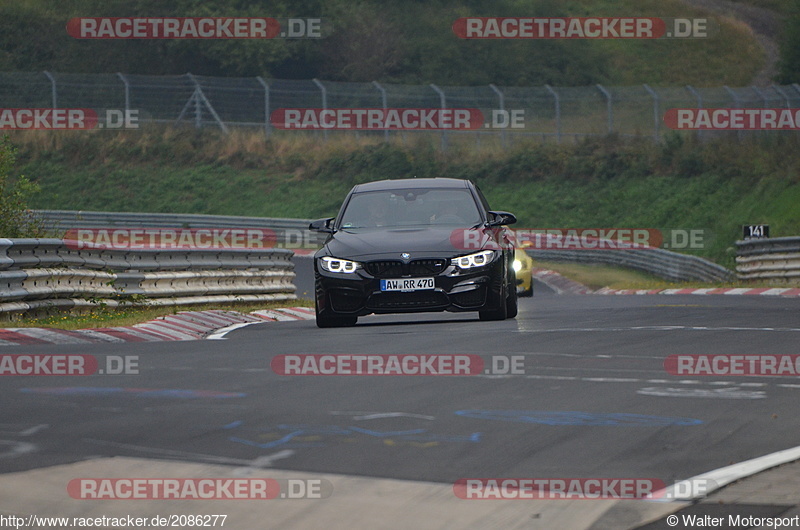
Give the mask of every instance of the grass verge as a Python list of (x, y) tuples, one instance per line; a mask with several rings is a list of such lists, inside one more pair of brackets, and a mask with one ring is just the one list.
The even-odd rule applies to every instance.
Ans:
[(21, 315), (20, 320), (0, 322), (0, 328), (16, 328), (41, 327), (70, 330), (124, 326), (128, 326), (153, 320), (183, 311), (228, 310), (246, 313), (258, 310), (286, 307), (313, 307), (313, 301), (299, 300), (258, 303), (240, 303), (163, 307), (141, 307), (118, 309), (100, 308), (84, 314), (77, 315), (72, 313), (62, 312), (41, 318), (28, 318)]
[(596, 290), (605, 287), (618, 290), (631, 289), (645, 289), (649, 290), (662, 289), (707, 288), (725, 288), (798, 287), (800, 283), (752, 282), (713, 282), (709, 283), (699, 282), (671, 282), (649, 274), (633, 270), (602, 265), (581, 264), (557, 262), (549, 262), (534, 260), (534, 266), (555, 271), (567, 278)]

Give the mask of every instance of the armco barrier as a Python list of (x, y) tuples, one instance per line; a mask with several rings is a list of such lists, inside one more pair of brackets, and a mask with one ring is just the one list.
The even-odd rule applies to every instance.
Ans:
[[(170, 214), (45, 210), (38, 210), (34, 213), (42, 219), (48, 229), (133, 227), (192, 228), (266, 228), (274, 230), (281, 236), (285, 230), (292, 230), (302, 234), (304, 241), (320, 245), (326, 234), (307, 231), (310, 220), (296, 219), (199, 215), (195, 214)], [(701, 258), (656, 248), (645, 249), (527, 250), (532, 257), (543, 260), (576, 262), (581, 263), (599, 263), (636, 269), (673, 281), (730, 281), (735, 279), (735, 273), (719, 265)]]
[(308, 230), (308, 226), (311, 220), (299, 219), (207, 215), (195, 214), (180, 214), (124, 212), (71, 211), (67, 210), (33, 210), (34, 215), (42, 221), (43, 229), (55, 237), (60, 237), (68, 229), (109, 228), (187, 228), (191, 229), (208, 228), (222, 229), (233, 228), (251, 228), (272, 230), (278, 240), (282, 242), (289, 248), (298, 248), (321, 245), (325, 238), (324, 234)]
[(153, 305), (176, 305), (243, 301), (294, 300), (295, 296), (293, 253), (286, 249), (166, 249), (162, 250), (80, 249), (70, 248), (60, 239), (0, 239), (0, 313), (15, 313), (37, 308), (91, 306), (101, 302), (113, 306), (125, 303), (145, 303)]
[(800, 280), (800, 237), (780, 237), (776, 238), (752, 239), (736, 242), (737, 254), (736, 260), (739, 279), (747, 280), (796, 281)]
[(561, 261), (581, 263), (594, 263), (625, 267), (648, 273), (672, 281), (688, 281), (719, 282), (731, 281), (735, 279), (735, 274), (726, 268), (699, 257), (681, 254), (663, 249), (653, 248), (638, 248), (634, 249), (592, 249), (570, 250), (550, 250), (530, 249), (526, 251), (531, 257), (544, 261)]

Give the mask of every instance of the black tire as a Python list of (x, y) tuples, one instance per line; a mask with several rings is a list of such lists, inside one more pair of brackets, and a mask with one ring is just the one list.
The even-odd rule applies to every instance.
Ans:
[[(517, 292), (515, 287), (509, 288), (509, 295), (506, 299), (506, 306), (507, 318), (512, 319), (516, 317), (518, 313), (518, 301)], [(516, 282), (514, 280), (513, 286)]]
[(507, 285), (506, 312), (506, 318), (515, 318), (518, 313), (518, 303), (516, 285), (516, 272), (513, 268), (509, 268), (510, 274)]
[(507, 284), (504, 282), (501, 293), (501, 302), (498, 308), (499, 309), (479, 311), (479, 319), (482, 321), (498, 321), (507, 319), (508, 309), (507, 293), (508, 289)]
[(353, 317), (348, 316), (338, 317), (322, 316), (318, 314), (316, 316), (316, 323), (317, 327), (322, 328), (346, 327), (353, 326), (357, 323), (357, 317), (353, 316)]
[(326, 328), (343, 327), (354, 326), (357, 322), (358, 316), (331, 316), (321, 315), (317, 304), (315, 302), (315, 308), (316, 324), (318, 328)]

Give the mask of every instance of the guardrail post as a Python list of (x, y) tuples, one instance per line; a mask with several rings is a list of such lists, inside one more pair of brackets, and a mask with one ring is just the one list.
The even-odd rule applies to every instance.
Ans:
[[(325, 87), (317, 78), (313, 78), (312, 80), (319, 89), (320, 89), (321, 93), (322, 106), (323, 110), (327, 110), (328, 107), (327, 102), (327, 91)], [(323, 130), (323, 136), (326, 141), (328, 138), (328, 131), (325, 127)]]
[[(388, 105), (386, 91), (377, 81), (372, 81), (373, 86), (374, 86), (380, 91), (381, 95), (382, 106), (384, 110), (384, 117), (388, 108)], [(384, 139), (387, 143), (389, 140), (389, 129), (384, 127)]]
[(653, 109), (654, 113), (654, 138), (658, 143), (660, 136), (659, 95), (647, 84), (643, 84), (643, 86), (650, 94), (653, 97), (654, 103)]
[(270, 109), (269, 98), (270, 94), (269, 89), (269, 85), (265, 82), (261, 76), (257, 76), (256, 79), (261, 85), (264, 89), (264, 100), (265, 112), (264, 123), (265, 133), (266, 137), (269, 137), (271, 132), (270, 113)]
[(608, 127), (607, 133), (610, 134), (613, 132), (613, 116), (612, 97), (610, 93), (601, 85), (597, 83), (596, 88), (606, 97), (607, 105)]
[[(430, 87), (439, 95), (442, 109), (446, 109), (446, 100), (444, 92), (437, 86), (431, 82)], [(446, 153), (447, 147), (447, 138), (446, 129), (442, 129), (441, 137), (442, 151)]]
[(53, 75), (47, 71), (43, 71), (44, 75), (50, 80), (51, 84), (51, 100), (53, 109), (57, 108), (57, 88), (56, 81)]

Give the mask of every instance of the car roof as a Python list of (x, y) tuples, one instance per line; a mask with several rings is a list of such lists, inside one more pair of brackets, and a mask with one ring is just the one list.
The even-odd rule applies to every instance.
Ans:
[(447, 178), (414, 178), (410, 179), (397, 179), (376, 181), (357, 185), (353, 188), (352, 193), (381, 190), (403, 189), (410, 188), (430, 188), (453, 189), (463, 189), (469, 187), (470, 181), (466, 180)]

